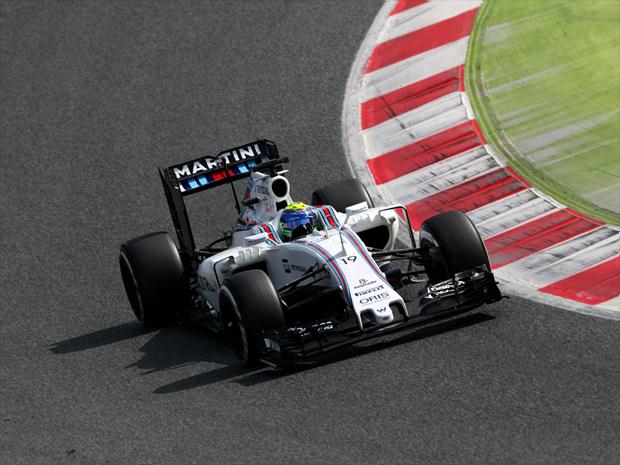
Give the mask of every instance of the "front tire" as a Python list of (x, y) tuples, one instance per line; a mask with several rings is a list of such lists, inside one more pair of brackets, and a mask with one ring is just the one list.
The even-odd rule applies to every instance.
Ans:
[[(375, 205), (366, 188), (358, 179), (351, 178), (332, 183), (314, 191), (311, 200), (312, 205), (330, 205), (339, 212), (346, 213), (346, 208), (366, 201), (369, 208), (373, 208)], [(384, 249), (389, 242), (391, 237), (391, 233), (388, 227), (381, 226), (358, 232), (357, 233), (366, 246), (375, 249)]]
[(438, 248), (440, 253), (431, 255), (426, 269), (430, 282), (435, 283), (448, 279), (455, 274), (475, 267), (482, 266), (491, 271), (489, 259), (485, 246), (476, 227), (466, 215), (459, 211), (449, 211), (432, 217), (424, 222), (421, 227), (420, 238), (420, 248)]
[(130, 240), (121, 246), (119, 261), (122, 279), (130, 304), (138, 320), (142, 321), (145, 327), (158, 327), (171, 323), (177, 316), (177, 309), (185, 304), (188, 298), (188, 288), (184, 272), (184, 268), (174, 242), (166, 232), (156, 232)]
[(262, 331), (284, 328), (285, 324), (284, 316), (279, 297), (268, 275), (261, 270), (247, 270), (233, 275), (226, 279), (221, 286), (219, 295), (222, 320), (226, 332), (238, 358), (249, 364), (256, 363), (266, 348)]

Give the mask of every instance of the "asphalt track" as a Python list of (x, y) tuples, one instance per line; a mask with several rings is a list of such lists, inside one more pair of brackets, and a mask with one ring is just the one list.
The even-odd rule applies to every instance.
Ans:
[[(172, 229), (154, 166), (177, 162), (263, 136), (276, 140), (292, 160), (290, 177), (296, 198), (306, 199), (314, 186), (348, 175), (340, 139), (340, 118), (343, 93), (352, 60), (381, 2), (344, 1), (300, 2), (86, 2), (0, 2), (0, 151), (1, 157), (0, 212), (0, 464), (97, 464), (272, 463), (611, 464), (620, 462), (620, 351), (619, 324), (513, 298), (461, 320), (410, 333), (399, 341), (370, 350), (352, 350), (324, 365), (283, 375), (240, 367), (222, 339), (210, 337), (203, 329), (180, 326), (145, 334), (129, 312), (117, 270), (117, 250), (123, 240), (156, 229)], [(204, 240), (227, 226), (234, 214), (224, 191), (189, 202)]]

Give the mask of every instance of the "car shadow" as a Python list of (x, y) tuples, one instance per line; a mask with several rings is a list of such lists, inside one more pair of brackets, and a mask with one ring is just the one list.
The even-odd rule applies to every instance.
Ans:
[(409, 343), (489, 321), (494, 320), (494, 316), (479, 312), (436, 323), (416, 329), (414, 328), (399, 336), (394, 336), (369, 344), (344, 347), (330, 354), (325, 355), (308, 364), (298, 365), (285, 369), (275, 370), (268, 368), (252, 368), (243, 366), (233, 357), (230, 365), (182, 379), (155, 389), (154, 394), (167, 394), (190, 389), (198, 388), (217, 383), (232, 382), (247, 387), (272, 381), (297, 373), (314, 369), (318, 367), (356, 357), (369, 353), (387, 349), (405, 343)]
[(134, 322), (129, 322), (118, 325), (93, 332), (48, 345), (49, 350), (56, 354), (67, 354), (96, 348), (120, 342), (140, 336), (144, 335), (145, 331), (140, 323)]
[(142, 375), (147, 375), (156, 372), (180, 367), (201, 362), (215, 363), (229, 366), (233, 366), (238, 361), (229, 346), (228, 342), (224, 336), (208, 330), (203, 327), (186, 324), (165, 328), (159, 331), (139, 349), (143, 356), (136, 362), (126, 367), (128, 368), (135, 367), (142, 370)]
[(147, 335), (149, 340), (139, 348), (141, 355), (136, 362), (129, 364), (124, 368), (139, 368), (142, 375), (147, 375), (155, 372), (172, 369), (200, 362), (208, 362), (233, 366), (237, 360), (229, 347), (228, 343), (222, 335), (216, 334), (202, 327), (185, 324), (167, 327), (160, 330), (146, 330), (139, 321), (125, 323), (50, 344), (48, 348), (53, 354), (64, 355), (100, 348)]
[(280, 379), (290, 375), (377, 351), (388, 349), (397, 345), (413, 342), (495, 319), (495, 317), (484, 313), (478, 312), (412, 329), (398, 335), (387, 336), (380, 340), (342, 348), (329, 354), (324, 355), (307, 364), (276, 370), (265, 367), (248, 367), (236, 358), (225, 338), (202, 327), (186, 324), (166, 328), (156, 331), (145, 331), (141, 323), (137, 322), (125, 323), (55, 343), (49, 346), (50, 351), (58, 355), (88, 350), (124, 341), (147, 334), (154, 335), (139, 349), (143, 356), (134, 363), (129, 364), (125, 368), (137, 368), (141, 370), (141, 375), (148, 375), (156, 372), (173, 369), (202, 362), (215, 363), (223, 366), (166, 384), (155, 389), (153, 394), (168, 394), (207, 386), (219, 383), (229, 382), (248, 387)]
[(250, 386), (279, 377), (314, 369), (318, 367), (340, 362), (352, 358), (388, 349), (400, 345), (447, 333), (492, 320), (496, 317), (483, 313), (475, 313), (417, 328), (413, 328), (399, 335), (388, 336), (384, 339), (367, 342), (362, 345), (356, 345), (345, 347), (316, 359), (316, 362), (296, 366), (283, 370), (272, 370), (250, 374), (246, 377), (235, 380), (236, 383), (246, 386)]

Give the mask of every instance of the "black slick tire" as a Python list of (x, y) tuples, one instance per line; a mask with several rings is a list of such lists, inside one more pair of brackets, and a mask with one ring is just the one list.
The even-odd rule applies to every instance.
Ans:
[(276, 290), (267, 274), (261, 270), (256, 269), (240, 272), (229, 277), (222, 283), (219, 295), (220, 308), (223, 325), (238, 358), (249, 364), (256, 363), (266, 348), (262, 331), (278, 329), (285, 326), (283, 310)]
[(365, 186), (357, 179), (352, 178), (335, 182), (327, 185), (316, 190), (312, 193), (311, 201), (312, 205), (329, 205), (333, 207), (338, 211), (344, 213), (347, 207), (353, 205), (366, 201), (369, 207), (374, 207), (374, 203)]
[(431, 259), (426, 269), (430, 281), (434, 283), (446, 280), (456, 273), (480, 266), (484, 266), (491, 272), (491, 267), (486, 249), (477, 229), (470, 219), (463, 213), (459, 211), (449, 211), (430, 218), (422, 224), (420, 234), (420, 248), (427, 248), (437, 247), (441, 254), (431, 254)]
[(174, 243), (166, 232), (156, 232), (130, 240), (121, 246), (119, 261), (122, 279), (131, 306), (138, 320), (142, 321), (145, 326), (151, 328), (161, 327), (174, 321), (180, 309), (188, 302), (188, 288), (181, 259)]

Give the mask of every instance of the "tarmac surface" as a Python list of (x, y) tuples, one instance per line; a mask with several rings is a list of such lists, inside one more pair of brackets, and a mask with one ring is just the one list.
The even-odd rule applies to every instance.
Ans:
[[(513, 298), (457, 320), (416, 331), (378, 347), (352, 349), (322, 365), (285, 374), (244, 368), (236, 361), (225, 341), (200, 328), (181, 326), (145, 333), (129, 309), (118, 272), (117, 255), (121, 242), (149, 231), (172, 228), (156, 169), (262, 137), (272, 138), (291, 159), (290, 177), (294, 197), (307, 200), (314, 187), (349, 175), (340, 140), (340, 120), (344, 87), (355, 53), (380, 6), (380, 1), (340, 1), (188, 2), (0, 2), (0, 241), (0, 464), (199, 464), (209, 463), (468, 464), (610, 464), (620, 462), (620, 323), (586, 316)], [(225, 229), (235, 217), (228, 190), (222, 189), (189, 199), (199, 244)]]

